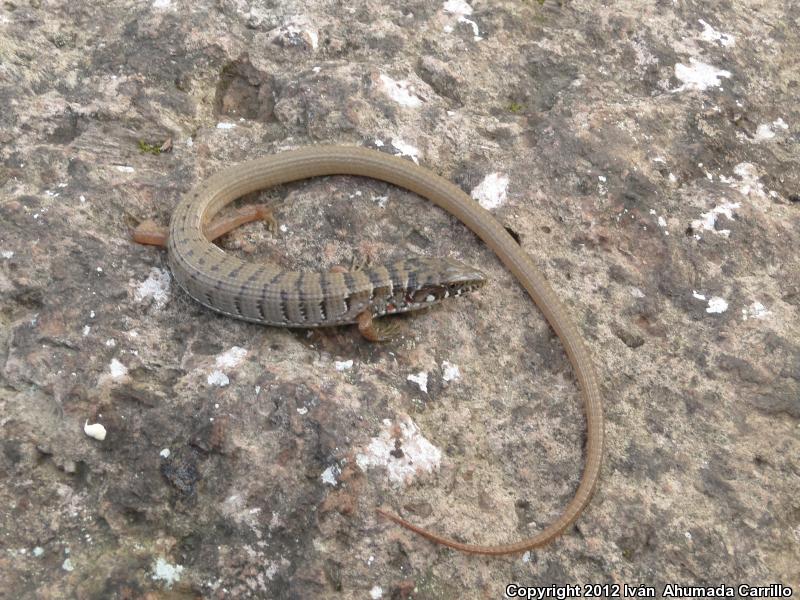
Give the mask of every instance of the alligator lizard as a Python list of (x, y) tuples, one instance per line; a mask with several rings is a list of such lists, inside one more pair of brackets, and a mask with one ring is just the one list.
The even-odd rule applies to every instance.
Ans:
[(460, 220), (489, 246), (524, 287), (561, 340), (574, 370), (583, 396), (587, 425), (587, 459), (577, 492), (559, 517), (537, 535), (514, 543), (492, 546), (469, 544), (446, 538), (378, 508), (378, 513), (434, 542), (468, 553), (498, 555), (523, 552), (550, 542), (574, 522), (588, 503), (597, 484), (601, 464), (603, 436), (602, 408), (598, 385), (590, 357), (569, 314), (526, 253), (492, 215), (452, 183), (407, 160), (364, 148), (333, 146), (313, 146), (256, 159), (224, 170), (193, 188), (178, 205), (171, 219), (167, 244), (171, 269), (176, 281), (193, 299), (223, 314), (253, 322), (289, 327), (310, 327), (356, 323), (369, 339), (382, 339), (371, 318), (421, 308), (481, 286), (485, 280), (479, 271), (451, 261), (417, 258), (360, 271), (318, 272), (284, 271), (272, 266), (246, 262), (226, 254), (208, 240), (226, 228), (209, 233), (211, 219), (224, 207), (240, 196), (274, 185), (313, 177), (342, 174), (370, 177), (408, 189), (429, 200)]

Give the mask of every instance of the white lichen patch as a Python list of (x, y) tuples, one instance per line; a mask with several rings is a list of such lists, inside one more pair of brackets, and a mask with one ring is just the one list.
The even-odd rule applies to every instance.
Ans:
[(764, 319), (772, 314), (761, 302), (755, 301), (746, 308), (742, 308), (742, 316), (743, 320), (748, 320), (749, 318), (760, 319)]
[(608, 192), (607, 182), (607, 178), (602, 175), (598, 175), (598, 194), (602, 196), (606, 195)]
[(107, 433), (105, 428), (102, 424), (98, 423), (93, 424), (89, 424), (87, 419), (84, 426), (84, 432), (87, 436), (97, 440), (102, 441), (106, 438)]
[(109, 367), (109, 371), (112, 378), (117, 380), (122, 379), (127, 376), (128, 370), (126, 366), (121, 363), (118, 359), (115, 358), (110, 361)]
[(445, 382), (449, 382), (454, 381), (460, 378), (461, 374), (458, 366), (447, 361), (442, 361), (442, 378)]
[(419, 164), (418, 158), (419, 154), (419, 149), (401, 139), (392, 139), (391, 144), (393, 148), (397, 151), (396, 155), (403, 156), (407, 156), (411, 158), (414, 163)]
[(414, 108), (421, 106), (422, 102), (420, 98), (415, 94), (411, 85), (408, 81), (402, 80), (398, 81), (393, 79), (385, 74), (381, 74), (379, 78), (381, 89), (391, 100), (405, 107)]
[(244, 360), (247, 354), (247, 350), (237, 346), (233, 346), (228, 350), (217, 356), (215, 362), (217, 369), (228, 369), (238, 367)]
[(765, 196), (763, 184), (760, 181), (757, 167), (751, 163), (744, 162), (737, 164), (734, 168), (734, 173), (741, 179), (741, 183), (737, 188), (743, 195), (747, 195), (754, 193), (759, 196)]
[(321, 475), (321, 479), (323, 483), (332, 486), (336, 486), (338, 483), (338, 477), (341, 473), (341, 468), (337, 465), (332, 465), (323, 471)]
[(690, 63), (688, 66), (681, 63), (675, 64), (675, 77), (684, 84), (671, 91), (674, 92), (680, 92), (686, 90), (693, 90), (704, 91), (709, 87), (721, 85), (721, 77), (730, 78), (731, 74), (728, 70), (719, 69), (690, 57)]
[(291, 566), (291, 562), (287, 559), (282, 556), (279, 562), (275, 561), (269, 561), (264, 569), (263, 573), (270, 581), (274, 579), (277, 574), (282, 570), (286, 570), (287, 568)]
[(730, 236), (730, 229), (716, 229), (717, 220), (720, 215), (724, 215), (728, 220), (734, 220), (734, 210), (741, 207), (740, 202), (728, 202), (726, 201), (707, 212), (701, 214), (700, 218), (691, 222), (692, 227), (695, 231), (704, 230), (711, 231), (719, 235), (726, 237)]
[(171, 293), (170, 288), (171, 276), (167, 270), (156, 268), (152, 268), (147, 279), (139, 283), (134, 289), (133, 294), (134, 298), (137, 302), (141, 302), (147, 299), (151, 299), (156, 308), (161, 309), (166, 305), (170, 298)]
[(657, 217), (656, 221), (657, 221), (658, 226), (664, 230), (664, 235), (669, 235), (669, 231), (666, 228), (668, 224), (666, 220), (663, 216), (658, 215), (654, 209), (650, 209), (649, 213), (652, 215)]
[(383, 591), (381, 586), (376, 585), (371, 588), (370, 593), (370, 598), (373, 600), (378, 600), (383, 597)]
[(407, 380), (417, 384), (419, 386), (420, 390), (426, 393), (428, 392), (427, 383), (428, 385), (428, 375), (426, 371), (421, 371), (416, 374), (410, 374), (407, 376)]
[(224, 371), (236, 368), (241, 365), (247, 355), (247, 350), (237, 346), (233, 346), (228, 350), (218, 355), (215, 360), (215, 368), (207, 377), (207, 381), (208, 385), (215, 385), (221, 387), (229, 386), (230, 380)]
[(473, 12), (473, 8), (464, 0), (447, 0), (443, 5), (443, 9), (445, 12), (459, 16), (470, 16)]
[(495, 172), (487, 175), (471, 192), (472, 198), (478, 201), (481, 206), (488, 210), (492, 210), (497, 208), (506, 202), (507, 198), (507, 190), (509, 183), (509, 179), (506, 175)]
[(779, 118), (771, 123), (763, 123), (759, 125), (752, 139), (753, 142), (758, 143), (769, 141), (777, 136), (776, 129), (788, 130), (788, 126), (783, 119)]
[(738, 163), (734, 168), (734, 174), (740, 179), (738, 181), (720, 174), (720, 181), (731, 186), (734, 189), (738, 191), (744, 196), (748, 196), (756, 198), (766, 198), (767, 195), (763, 183), (761, 183), (756, 165), (746, 162)]
[(769, 124), (760, 124), (757, 128), (756, 132), (753, 139), (757, 143), (773, 139), (776, 135)]
[[(457, 22), (466, 23), (472, 28), (474, 41), (479, 41), (483, 39), (480, 35), (480, 31), (477, 23), (473, 20), (466, 17), (473, 14), (473, 9), (465, 0), (447, 0), (443, 5), (443, 11), (455, 17)], [(446, 25), (443, 30), (447, 33), (453, 32), (453, 25)]]
[(152, 573), (151, 578), (154, 580), (163, 582), (166, 588), (170, 588), (180, 580), (184, 568), (180, 565), (174, 565), (167, 562), (163, 557), (159, 557), (154, 563), (152, 567)]
[(5, 259), (11, 259), (14, 255), (14, 251), (7, 250), (4, 250), (0, 251), (0, 256)]
[(220, 387), (224, 387), (230, 384), (230, 380), (226, 374), (219, 370), (213, 370), (207, 377), (207, 381), (208, 385), (215, 385)]
[(735, 45), (735, 36), (719, 32), (711, 25), (702, 19), (698, 19), (699, 23), (703, 26), (703, 30), (700, 35), (700, 39), (704, 40), (704, 41), (713, 43), (715, 42), (724, 47), (731, 47)]
[(366, 448), (356, 456), (356, 463), (363, 472), (370, 467), (385, 467), (389, 482), (396, 485), (408, 485), (419, 475), (431, 473), (439, 468), (441, 461), (441, 451), (426, 439), (408, 415), (400, 414), (396, 423), (388, 419), (383, 420), (383, 426), (378, 436), (372, 439)]
[(725, 312), (728, 308), (728, 302), (721, 297), (717, 296), (712, 296), (708, 301), (708, 305), (706, 309), (706, 313), (716, 314)]
[(334, 366), (337, 371), (343, 371), (351, 369), (353, 367), (354, 361), (351, 359), (344, 361), (334, 361)]
[(152, 7), (156, 9), (167, 9), (171, 7), (171, 0), (154, 0), (152, 4)]
[(728, 308), (728, 303), (724, 298), (717, 296), (713, 296), (708, 299), (706, 295), (694, 290), (693, 291), (692, 295), (695, 299), (707, 302), (706, 312), (710, 314), (721, 313), (725, 312)]
[(217, 123), (216, 128), (222, 130), (228, 130), (232, 129), (236, 127), (236, 123), (226, 122), (221, 122)]

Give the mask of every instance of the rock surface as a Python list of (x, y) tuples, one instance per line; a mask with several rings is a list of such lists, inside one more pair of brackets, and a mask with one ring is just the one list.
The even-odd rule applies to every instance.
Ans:
[[(800, 109), (800, 5), (796, 2), (689, 0), (434, 2), (118, 1), (107, 3), (5, 0), (0, 7), (0, 203), (0, 588), (27, 598), (500, 598), (506, 585), (582, 584), (685, 585), (800, 583)], [(484, 269), (493, 281), (479, 293), (402, 320), (403, 338), (385, 345), (368, 344), (349, 328), (307, 332), (261, 327), (220, 317), (195, 304), (170, 281), (164, 252), (130, 242), (130, 228), (146, 217), (166, 223), (180, 195), (213, 172), (237, 161), (320, 142), (369, 146), (418, 161), (471, 192), (512, 230), (571, 309), (597, 364), (606, 406), (607, 449), (600, 487), (585, 514), (555, 543), (520, 557), (481, 559), (442, 549), (375, 516), (376, 505), (463, 540), (499, 544), (532, 535), (556, 517), (573, 494), (582, 468), (585, 425), (576, 383), (562, 349), (540, 314), (489, 251), (457, 222), (413, 195), (381, 183), (342, 176), (267, 191), (283, 227), (273, 236), (260, 224), (245, 225), (222, 240), (227, 252), (298, 268), (328, 268), (361, 254), (379, 262), (411, 253), (450, 256)], [(97, 423), (104, 427), (102, 441), (83, 432)]]

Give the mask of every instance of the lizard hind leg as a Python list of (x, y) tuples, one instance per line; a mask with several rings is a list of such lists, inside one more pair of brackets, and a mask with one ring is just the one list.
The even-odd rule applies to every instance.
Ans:
[(396, 321), (391, 321), (378, 323), (369, 311), (365, 310), (359, 314), (357, 319), (358, 329), (362, 336), (366, 339), (373, 342), (386, 342), (391, 341), (397, 337), (400, 331), (400, 323)]
[(132, 237), (135, 242), (144, 245), (152, 245), (165, 247), (168, 239), (168, 229), (159, 225), (154, 221), (149, 219), (139, 223), (139, 225), (134, 229)]
[[(240, 208), (231, 216), (208, 225), (204, 229), (204, 234), (208, 240), (213, 241), (240, 226), (247, 223), (260, 220), (265, 222), (269, 231), (273, 234), (277, 231), (278, 223), (270, 207), (263, 205), (251, 205)], [(149, 219), (139, 223), (133, 232), (133, 240), (139, 244), (152, 245), (166, 247), (169, 233), (169, 229), (160, 225)]]
[(215, 222), (205, 227), (204, 232), (207, 238), (212, 241), (244, 224), (255, 221), (260, 220), (265, 222), (269, 231), (273, 234), (277, 232), (278, 223), (270, 207), (266, 205), (249, 205), (238, 209), (232, 216)]

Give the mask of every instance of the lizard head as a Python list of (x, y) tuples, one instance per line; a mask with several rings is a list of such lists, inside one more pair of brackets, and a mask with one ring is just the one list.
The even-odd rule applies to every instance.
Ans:
[(442, 259), (415, 258), (402, 261), (402, 268), (392, 273), (393, 293), (380, 312), (386, 314), (411, 311), (425, 308), (449, 298), (460, 296), (478, 289), (487, 282), (485, 275), (477, 269), (454, 260)]

